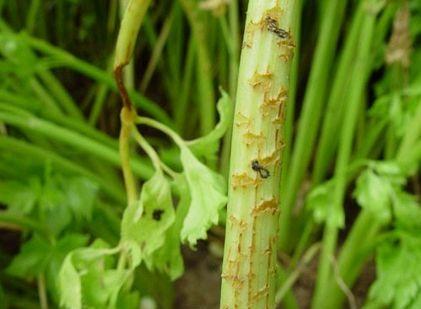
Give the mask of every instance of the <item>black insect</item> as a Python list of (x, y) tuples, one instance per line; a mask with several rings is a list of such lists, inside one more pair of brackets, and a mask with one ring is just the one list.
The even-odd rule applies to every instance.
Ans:
[(253, 160), (251, 164), (251, 168), (255, 171), (259, 173), (260, 177), (266, 179), (264, 178), (268, 178), (270, 176), (270, 172), (259, 163), (258, 160)]
[(278, 24), (276, 20), (269, 16), (267, 16), (266, 19), (267, 27), (268, 31), (269, 31), (277, 35), (279, 38), (284, 39), (289, 39), (290, 36), (288, 32), (278, 26)]
[(152, 214), (152, 218), (156, 221), (160, 221), (162, 216), (164, 212), (164, 210), (160, 209), (155, 209)]

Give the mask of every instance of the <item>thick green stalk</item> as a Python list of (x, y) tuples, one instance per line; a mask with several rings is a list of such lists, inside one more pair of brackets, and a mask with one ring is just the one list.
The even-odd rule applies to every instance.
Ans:
[[(297, 42), (296, 50), (292, 64), (289, 94), (289, 101), (286, 107), (285, 123), (284, 130), (284, 148), (282, 154), (283, 166), (281, 178), (281, 184), (280, 191), (281, 197), (285, 197), (289, 182), (289, 167), (292, 154), (294, 127), (294, 118), (296, 107), (295, 108), (296, 103), (299, 75), (299, 68), (300, 56), (299, 52), (300, 48), (301, 26), (302, 0), (296, 0), (296, 16), (294, 16), (294, 25), (292, 31), (295, 35), (295, 41)], [(281, 208), (285, 205), (281, 203)], [(281, 226), (281, 231), (285, 231), (284, 230)]]
[(359, 40), (361, 33), (361, 24), (363, 17), (363, 6), (360, 4), (356, 11), (352, 22), (351, 29), (347, 37), (346, 42), (340, 57), (338, 68), (336, 72), (329, 98), (326, 115), (325, 115), (319, 144), (317, 148), (312, 180), (314, 185), (319, 184), (324, 178), (332, 161), (338, 142), (338, 130), (341, 124), (345, 100), (348, 93), (347, 88), (353, 79), (351, 73), (354, 60), (355, 52), (359, 45)]
[[(344, 47), (341, 53), (338, 68), (336, 72), (329, 98), (326, 115), (324, 115), (320, 140), (317, 148), (314, 166), (312, 176), (312, 187), (317, 186), (324, 178), (330, 164), (332, 164), (332, 158), (337, 147), (338, 141), (338, 129), (341, 123), (345, 101), (347, 94), (346, 90), (349, 85), (351, 75), (353, 59), (359, 38), (363, 13), (362, 7), (360, 4), (353, 18), (350, 31), (346, 38)], [(317, 224), (310, 217), (306, 222), (299, 239), (298, 244), (295, 248), (293, 260), (296, 262), (308, 245)], [(287, 113), (287, 123), (288, 121), (288, 111)], [(294, 261), (291, 266), (294, 267)]]
[[(347, 171), (350, 159), (359, 107), (364, 88), (366, 83), (371, 62), (370, 54), (376, 17), (376, 14), (366, 7), (365, 17), (363, 22), (360, 40), (360, 48), (358, 52), (353, 74), (355, 81), (349, 90), (349, 100), (345, 112), (345, 116), (341, 134), (341, 142), (339, 146), (337, 162), (335, 168), (333, 200), (328, 213), (338, 212), (342, 212), (342, 206), (346, 188), (347, 180)], [(333, 297), (331, 291), (328, 289), (330, 280), (334, 280), (331, 269), (332, 258), (334, 257), (335, 250), (338, 233), (338, 226), (336, 222), (328, 220), (325, 226), (323, 240), (323, 244), (319, 267), (315, 293), (313, 300), (313, 308), (317, 309), (326, 308), (325, 305), (328, 298)], [(365, 2), (370, 4), (373, 2)]]
[[(130, 90), (134, 89), (135, 85), (135, 73), (133, 60), (131, 60), (126, 66), (124, 72), (124, 83), (127, 89)], [(123, 19), (125, 13), (130, 0), (120, 0), (119, 3), (120, 18)], [(146, 1), (141, 1), (144, 2)], [(146, 9), (145, 12), (146, 14)]]
[(34, 31), (36, 23), (38, 13), (41, 6), (41, 0), (33, 0), (31, 3), (26, 19), (26, 30), (30, 33), (32, 33)]
[(210, 60), (209, 53), (208, 40), (206, 35), (209, 30), (205, 22), (206, 20), (206, 13), (199, 9), (196, 2), (191, 0), (179, 0), (188, 18), (196, 45), (197, 51), (197, 78), (200, 108), (200, 119), (201, 133), (205, 134), (211, 131), (215, 125), (216, 117), (216, 108), (212, 77), (212, 64)]
[(126, 6), (124, 16), (122, 20), (118, 37), (116, 45), (115, 64), (115, 68), (129, 64), (131, 58), (134, 50), (137, 37), (140, 27), (151, 1), (152, 0), (131, 0), (126, 4), (121, 2), (122, 6)]
[(239, 22), (238, 9), (238, 0), (231, 0), (229, 6), (229, 23), (231, 35), (230, 64), (229, 80), (230, 90), (230, 94), (233, 99), (235, 98), (235, 93), (237, 85), (238, 73), (239, 52), (240, 46)]
[(187, 52), (185, 62), (185, 67), (183, 73), (184, 77), (182, 81), (177, 100), (177, 107), (174, 111), (175, 126), (176, 126), (178, 132), (182, 134), (185, 133), (186, 119), (189, 115), (188, 111), (189, 105), (189, 97), (191, 89), (193, 79), (193, 75), (194, 65), (196, 54), (196, 45), (194, 40), (190, 40), (187, 48)]
[[(240, 42), (239, 27), (239, 18), (238, 13), (239, 7), (238, 0), (231, 0), (229, 6), (229, 42), (227, 42), (228, 51), (229, 55), (229, 93), (232, 100), (235, 100), (238, 76)], [(227, 177), (229, 172), (229, 165), (231, 141), (231, 137), (232, 133), (230, 128), (225, 136), (223, 140), (222, 151), (221, 150), (220, 170), (224, 177)]]
[(323, 107), (325, 94), (329, 75), (333, 60), (340, 28), (347, 0), (329, 0), (325, 5), (326, 9), (321, 26), (320, 34), (316, 48), (315, 54), (303, 104), (303, 110), (300, 118), (297, 135), (291, 160), (291, 164), (288, 168), (288, 185), (282, 200), (282, 211), (280, 223), (280, 244), (282, 249), (286, 250), (290, 250), (290, 226), (292, 210), (295, 203), (294, 202), (309, 163), (313, 150), (313, 146), (319, 126), (319, 122)]
[(292, 28), (295, 5), (295, 1), (251, 0), (249, 4), (239, 74), (232, 140), (229, 195), (222, 281), (221, 308), (274, 308), (275, 301), (276, 249), (278, 231), (279, 197), (281, 167), (280, 156), (283, 145), (283, 129), (285, 105), (288, 99), (290, 67), (295, 47), (294, 40), (290, 32), (284, 31)]

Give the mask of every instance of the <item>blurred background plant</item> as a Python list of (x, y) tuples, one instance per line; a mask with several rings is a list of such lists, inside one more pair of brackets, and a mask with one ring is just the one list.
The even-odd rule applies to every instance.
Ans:
[[(352, 308), (421, 308), (421, 224), (419, 164), (421, 157), (421, 7), (420, 1), (343, 0), (297, 1), (303, 7), (297, 19), (298, 51), (295, 56), (285, 127), (286, 144), (284, 149), (281, 204), (278, 302), (285, 308), (307, 308), (314, 289), (313, 308), (340, 308), (345, 303)], [(0, 246), (0, 306), (7, 308), (54, 308), (60, 305), (59, 271), (67, 255), (79, 260), (77, 249), (87, 246), (105, 251), (118, 245), (120, 238), (120, 224), (126, 203), (117, 143), (121, 102), (111, 73), (116, 39), (125, 1), (109, 0), (0, 0)], [(151, 117), (188, 140), (210, 133), (218, 123), (217, 103), (221, 87), (234, 102), (246, 1), (210, 1), (154, 1), (145, 17), (131, 63), (125, 75), (125, 84), (140, 115)], [(183, 273), (183, 268), (176, 275), (142, 264), (136, 271), (124, 307), (152, 299), (158, 308), (188, 308), (187, 301), (175, 303), (176, 295), (172, 281)], [(176, 172), (183, 170), (178, 148), (163, 135), (148, 127), (142, 127), (142, 134), (158, 153), (163, 163)], [(230, 135), (226, 134), (216, 160), (201, 149), (194, 151), (211, 169), (227, 176), (229, 164)], [(207, 241), (199, 244), (200, 257), (220, 255), (225, 215), (222, 210), (219, 225), (212, 227)], [(144, 153), (133, 151), (132, 166), (135, 176), (143, 181), (153, 177), (153, 165)], [(368, 293), (357, 296), (352, 287), (375, 260), (375, 277)], [(99, 269), (87, 284), (86, 304), (101, 304), (105, 292), (95, 285)], [(90, 270), (117, 263), (105, 253), (97, 264), (85, 257), (75, 264), (92, 264)], [(190, 250), (185, 248), (186, 273), (194, 271)], [(212, 308), (218, 305), (218, 292), (212, 302), (198, 304)], [(181, 201), (185, 190), (179, 185), (175, 200)], [(303, 296), (301, 279), (311, 282)], [(180, 251), (180, 236), (171, 241)]]

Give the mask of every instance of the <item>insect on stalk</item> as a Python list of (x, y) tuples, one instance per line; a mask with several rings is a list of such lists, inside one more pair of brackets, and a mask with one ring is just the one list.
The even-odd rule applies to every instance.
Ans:
[(261, 178), (265, 179), (269, 177), (270, 176), (270, 172), (259, 163), (258, 160), (253, 160), (251, 164), (252, 169), (257, 172), (258, 172)]
[(290, 37), (289, 33), (283, 29), (279, 27), (277, 21), (273, 18), (269, 16), (266, 17), (267, 30), (277, 35), (279, 38), (284, 39), (289, 39)]

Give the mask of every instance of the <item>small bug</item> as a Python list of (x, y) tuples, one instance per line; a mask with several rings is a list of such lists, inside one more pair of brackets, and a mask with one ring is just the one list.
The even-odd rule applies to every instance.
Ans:
[(267, 169), (260, 165), (261, 164), (257, 161), (259, 160), (253, 160), (251, 164), (251, 168), (255, 171), (259, 173), (260, 177), (265, 179), (269, 177), (270, 176), (270, 172)]
[(269, 31), (277, 35), (279, 38), (284, 39), (288, 39), (290, 36), (288, 32), (279, 27), (276, 20), (269, 16), (267, 16), (266, 19), (267, 27), (268, 31)]
[(156, 221), (160, 221), (162, 216), (164, 212), (164, 210), (160, 209), (155, 209), (152, 214), (153, 219)]

